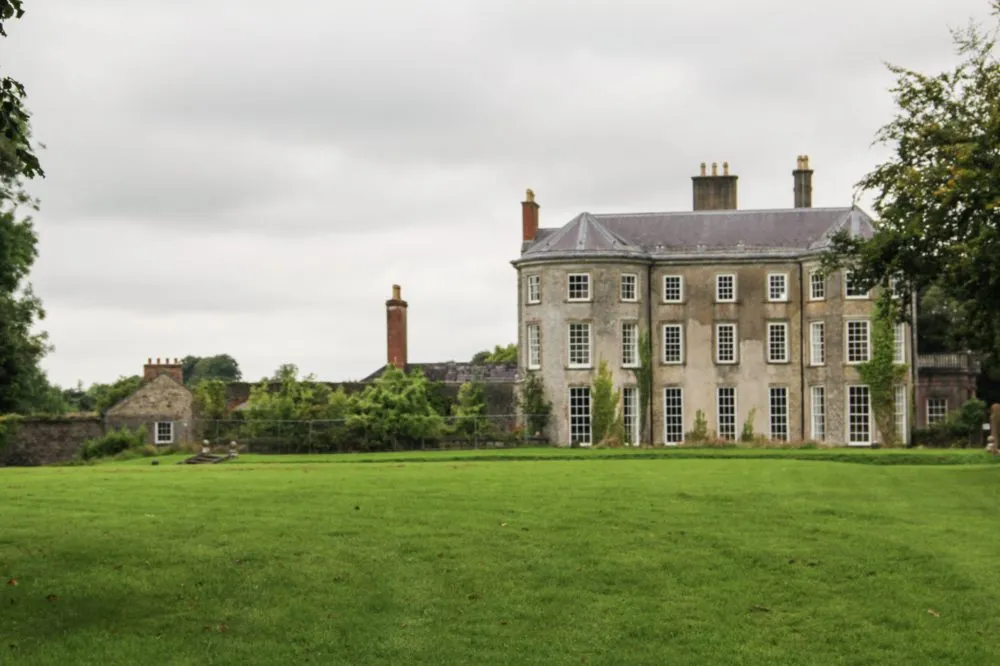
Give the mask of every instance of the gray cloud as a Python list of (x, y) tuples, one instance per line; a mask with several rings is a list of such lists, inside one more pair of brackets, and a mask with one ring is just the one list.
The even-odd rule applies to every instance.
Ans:
[(295, 0), (276, 6), (253, 0), (52, 1), (32, 4), (5, 44), (5, 66), (27, 85), (48, 178), (39, 184), (41, 253), (33, 278), (51, 314), (45, 325), (58, 349), (45, 363), (57, 381), (106, 379), (133, 370), (148, 355), (230, 352), (256, 377), (289, 360), (330, 379), (364, 375), (384, 359), (384, 300), (391, 284), (400, 281), (411, 302), (411, 356), (420, 360), (460, 359), (516, 336), (513, 258), (519, 245), (519, 200), (529, 185), (538, 192), (544, 225), (559, 225), (581, 211), (688, 209), (691, 178), (700, 162), (728, 160), (739, 177), (741, 207), (790, 206), (793, 156), (808, 152), (816, 169), (815, 205), (842, 205), (850, 201), (854, 184), (885, 152), (868, 144), (893, 111), (884, 60), (933, 72), (954, 60), (947, 29), (988, 13), (984, 0), (910, 1), (904, 14), (893, 0), (862, 0), (823, 5), (786, 0), (702, 3), (577, 1), (319, 3)]

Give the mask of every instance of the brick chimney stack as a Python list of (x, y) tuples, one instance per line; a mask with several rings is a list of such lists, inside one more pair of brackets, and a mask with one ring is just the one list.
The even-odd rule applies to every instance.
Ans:
[(157, 356), (155, 364), (152, 358), (149, 358), (143, 368), (143, 382), (147, 382), (152, 380), (163, 374), (169, 375), (179, 383), (183, 385), (183, 365), (180, 360), (176, 358), (172, 360), (168, 358), (161, 359)]
[(539, 225), (539, 204), (535, 202), (535, 197), (534, 193), (531, 189), (527, 189), (525, 199), (522, 203), (522, 216), (523, 242), (531, 242), (535, 240)]
[(723, 174), (719, 176), (717, 163), (712, 163), (712, 175), (706, 175), (706, 163), (700, 163), (700, 175), (692, 177), (693, 185), (693, 207), (694, 211), (705, 210), (735, 210), (737, 206), (737, 175), (730, 175), (728, 162), (723, 162)]
[(392, 291), (392, 298), (386, 301), (387, 319), (387, 363), (404, 370), (407, 364), (407, 302), (401, 299), (401, 287), (393, 284)]
[(807, 155), (801, 155), (797, 157), (797, 164), (796, 169), (793, 173), (794, 185), (794, 208), (812, 208), (812, 177), (813, 171), (809, 167), (809, 159)]

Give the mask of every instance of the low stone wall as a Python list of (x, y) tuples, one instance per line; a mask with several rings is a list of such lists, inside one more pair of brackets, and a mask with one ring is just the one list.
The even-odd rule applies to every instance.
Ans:
[(95, 415), (73, 417), (8, 417), (1, 422), (6, 434), (0, 437), (0, 467), (9, 466), (36, 466), (69, 461), (77, 456), (85, 440), (102, 436), (105, 431), (102, 419)]

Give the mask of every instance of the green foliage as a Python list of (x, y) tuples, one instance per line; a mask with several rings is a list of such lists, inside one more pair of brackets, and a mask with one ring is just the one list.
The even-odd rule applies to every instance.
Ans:
[(117, 430), (112, 429), (101, 437), (85, 440), (79, 456), (84, 460), (91, 460), (115, 456), (125, 451), (132, 450), (140, 451), (148, 444), (148, 433), (144, 425), (134, 430), (124, 427)]
[(907, 366), (893, 363), (895, 327), (898, 311), (895, 301), (887, 290), (883, 290), (874, 307), (870, 323), (872, 344), (870, 360), (857, 366), (861, 379), (869, 387), (871, 406), (878, 429), (883, 438), (883, 446), (893, 447), (898, 445), (900, 433), (896, 433), (895, 412), (895, 388), (906, 378)]
[(601, 360), (598, 366), (598, 371), (592, 383), (592, 436), (594, 444), (603, 445), (620, 445), (624, 440), (625, 435), (621, 420), (617, 415), (620, 393), (614, 389), (613, 379), (605, 361)]
[(404, 448), (414, 448), (438, 441), (445, 432), (445, 423), (443, 417), (435, 411), (429, 400), (429, 382), (420, 370), (415, 370), (408, 374), (390, 364), (383, 374), (354, 397), (352, 407), (347, 416), (348, 428), (358, 436), (358, 446), (368, 450), (382, 450)]
[(702, 409), (697, 409), (695, 416), (695, 422), (693, 430), (687, 433), (685, 439), (690, 443), (705, 443), (709, 438), (706, 414)]
[(112, 407), (134, 393), (142, 385), (142, 378), (137, 375), (127, 377), (121, 377), (111, 385), (101, 384), (94, 384), (89, 391), (93, 401), (93, 410), (103, 415)]
[[(880, 220), (872, 239), (850, 238), (844, 232), (835, 237), (827, 265), (851, 264), (862, 282), (872, 286), (884, 283), (892, 274), (903, 277), (904, 302), (910, 292), (934, 284), (957, 306), (962, 318), (949, 321), (969, 333), (968, 344), (972, 349), (995, 353), (1000, 347), (1000, 313), (995, 304), (1000, 288), (1000, 186), (1000, 65), (995, 50), (995, 34), (974, 24), (952, 35), (961, 61), (949, 70), (929, 75), (890, 65), (897, 82), (892, 90), (897, 107), (895, 117), (880, 129), (875, 139), (893, 151), (890, 157), (862, 179), (858, 187), (874, 194), (874, 209)], [(994, 16), (1000, 18), (1000, 1), (993, 0)]]
[(471, 441), (487, 435), (490, 429), (488, 423), (482, 418), (486, 412), (485, 386), (480, 382), (465, 382), (459, 389), (456, 403), (452, 407), (452, 414), (454, 418), (453, 429), (455, 433)]
[(748, 443), (755, 441), (754, 423), (756, 411), (756, 408), (752, 408), (748, 413), (747, 417), (742, 426), (740, 437), (740, 441)]
[(182, 360), (183, 370), (183, 382), (189, 386), (197, 386), (202, 380), (214, 379), (226, 382), (239, 381), (242, 376), (238, 363), (233, 357), (227, 354), (221, 354), (208, 357), (187, 356)]
[(455, 401), (451, 397), (444, 382), (440, 381), (428, 381), (428, 399), (431, 405), (438, 414), (445, 416), (450, 415)]
[(651, 340), (648, 330), (642, 330), (639, 334), (638, 343), (639, 367), (631, 369), (636, 379), (638, 392), (639, 442), (648, 441), (648, 422), (651, 409), (653, 368)]
[(988, 415), (986, 402), (974, 398), (965, 402), (959, 410), (950, 412), (944, 421), (935, 424), (927, 428), (914, 431), (913, 444), (919, 446), (952, 448), (959, 447), (978, 446), (983, 436), (982, 425), (987, 419)]
[(3, 453), (7, 448), (9, 442), (13, 440), (22, 417), (13, 415), (0, 416), (0, 453)]
[(204, 379), (199, 382), (192, 391), (194, 404), (200, 419), (222, 419), (226, 417), (226, 382), (220, 379)]
[(493, 351), (484, 350), (477, 353), (473, 356), (471, 362), (475, 364), (517, 363), (518, 359), (518, 349), (516, 343), (512, 343), (506, 346), (496, 345)]
[(545, 435), (551, 417), (552, 403), (547, 399), (543, 380), (537, 372), (525, 371), (520, 397), (518, 398), (520, 410), (525, 417), (529, 436), (535, 437)]

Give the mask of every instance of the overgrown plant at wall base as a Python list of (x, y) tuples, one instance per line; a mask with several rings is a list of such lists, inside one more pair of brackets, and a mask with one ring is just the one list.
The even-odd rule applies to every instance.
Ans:
[(649, 330), (642, 330), (639, 334), (638, 342), (639, 350), (639, 367), (632, 369), (637, 384), (638, 394), (639, 440), (636, 444), (651, 441), (652, 437), (648, 430), (651, 409), (652, 387), (652, 351)]
[(703, 443), (708, 441), (709, 437), (706, 414), (702, 409), (696, 410), (695, 422), (693, 430), (686, 434), (686, 440), (690, 443)]
[(489, 422), (483, 423), (483, 417), (486, 413), (486, 407), (485, 386), (480, 382), (464, 382), (458, 392), (456, 403), (452, 407), (452, 414), (455, 418), (453, 428), (456, 434), (471, 442), (477, 441), (481, 437), (485, 437), (492, 434)]
[(546, 398), (543, 380), (536, 372), (526, 371), (523, 382), (520, 396), (518, 400), (520, 409), (525, 418), (529, 436), (536, 437), (544, 435), (548, 427), (552, 409), (552, 403)]
[(752, 408), (748, 413), (747, 417), (743, 424), (739, 441), (747, 443), (755, 441), (754, 424), (755, 416), (756, 412), (756, 408)]
[(857, 366), (862, 382), (868, 386), (871, 406), (879, 433), (883, 436), (883, 446), (891, 447), (898, 446), (900, 434), (896, 432), (895, 411), (895, 389), (906, 377), (907, 365), (894, 363), (895, 349), (895, 324), (897, 319), (898, 309), (888, 289), (883, 289), (872, 311), (871, 324), (872, 353), (870, 360)]
[(613, 379), (605, 361), (601, 360), (598, 367), (598, 371), (592, 385), (592, 439), (595, 444), (611, 446), (620, 446), (624, 439), (624, 428), (622, 420), (617, 415), (620, 396), (620, 391), (614, 390)]

